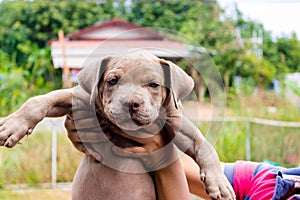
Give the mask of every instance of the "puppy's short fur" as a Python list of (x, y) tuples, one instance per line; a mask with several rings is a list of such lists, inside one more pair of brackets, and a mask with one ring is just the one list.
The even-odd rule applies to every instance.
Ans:
[[(81, 118), (75, 114), (82, 110), (96, 110), (96, 114), (101, 127), (100, 132), (110, 131), (110, 126), (114, 125), (124, 133), (137, 137), (144, 137), (144, 134), (163, 132), (169, 140), (173, 140), (177, 147), (192, 157), (197, 163), (209, 194), (214, 199), (234, 199), (234, 192), (221, 170), (217, 154), (195, 126), (182, 115), (180, 101), (185, 96), (193, 89), (193, 81), (184, 71), (174, 64), (168, 61), (160, 59), (148, 53), (139, 51), (129, 52), (118, 56), (105, 58), (101, 61), (83, 69), (78, 76), (79, 85), (68, 95), (60, 93), (50, 100), (42, 96), (30, 100), (17, 111), (0, 122), (0, 137), (1, 145), (12, 146), (26, 134), (31, 132), (36, 123), (46, 116), (58, 116), (72, 112), (74, 121)], [(133, 174), (116, 170), (103, 164), (112, 160), (115, 155), (111, 151), (111, 143), (107, 143), (100, 146), (93, 146), (94, 149), (100, 148), (102, 153), (108, 160), (99, 163), (89, 157), (84, 158), (76, 174), (72, 191), (73, 199), (96, 199), (100, 197), (108, 199), (155, 199), (154, 187), (151, 177), (146, 173)], [(10, 132), (17, 127), (8, 123), (17, 119), (23, 121), (24, 128), (15, 132)], [(124, 146), (124, 142), (120, 141), (119, 136), (113, 136), (111, 140), (117, 145)], [(141, 162), (134, 160), (129, 163), (139, 169), (143, 168)], [(126, 158), (118, 158), (114, 163), (123, 167), (122, 163), (126, 163)], [(38, 111), (43, 111), (28, 117), (33, 107)]]

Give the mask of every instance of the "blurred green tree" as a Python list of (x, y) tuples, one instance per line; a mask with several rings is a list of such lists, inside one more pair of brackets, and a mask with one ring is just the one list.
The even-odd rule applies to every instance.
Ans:
[(0, 27), (1, 25), (0, 34), (0, 43), (1, 49), (11, 55), (11, 59), (19, 65), (23, 63), (31, 52), (31, 48), (35, 48), (34, 45), (37, 45), (37, 47), (42, 48), (46, 46), (46, 42), (51, 39), (57, 37), (58, 30), (62, 29), (66, 34), (93, 24), (101, 20), (110, 19), (117, 11), (111, 3), (99, 4), (79, 0), (67, 1), (63, 1), (55, 0), (50, 2), (41, 0), (29, 1), (17, 0), (15, 1), (2, 1), (0, 8)]
[(300, 42), (297, 38), (295, 34), (291, 37), (284, 37), (278, 38), (277, 43), (277, 49), (278, 53), (277, 55), (280, 59), (280, 63), (287, 66), (290, 72), (299, 72), (300, 70)]
[(259, 94), (264, 97), (264, 92), (265, 88), (269, 85), (274, 78), (276, 73), (276, 68), (266, 59), (262, 57), (263, 58), (258, 58), (257, 56), (250, 52), (251, 53), (247, 53), (242, 62), (242, 66), (240, 70), (240, 74), (244, 77), (250, 78), (248, 77), (250, 77), (255, 81), (257, 85), (259, 90)]
[[(167, 28), (181, 33), (195, 41), (193, 45), (197, 44), (206, 48), (209, 54), (221, 73), (227, 91), (232, 85), (233, 76), (237, 75), (254, 80), (257, 85), (267, 85), (273, 78), (282, 79), (287, 72), (296, 72), (300, 70), (300, 43), (295, 34), (291, 37), (272, 38), (270, 33), (259, 23), (249, 20), (245, 20), (241, 12), (236, 9), (236, 17), (232, 18), (226, 17), (216, 1), (198, 0), (182, 1), (178, 0), (168, 1), (144, 0), (132, 0), (130, 5), (126, 0), (109, 0), (100, 2), (96, 0), (88, 1), (73, 0), (65, 1), (54, 0), (50, 1), (36, 0), (32, 1), (16, 0), (12, 1), (4, 0), (0, 4), (0, 47), (1, 51), (0, 66), (1, 74), (7, 74), (19, 68), (20, 72), (28, 83), (25, 86), (33, 90), (37, 88), (48, 88), (48, 90), (60, 87), (57, 80), (58, 72), (53, 69), (49, 48), (44, 49), (48, 40), (57, 37), (58, 30), (63, 29), (66, 34), (101, 21), (117, 17), (147, 27)], [(259, 47), (263, 52), (261, 57), (253, 54), (253, 46), (248, 39), (252, 37), (254, 33), (262, 33), (263, 42)], [(205, 85), (201, 77), (197, 77), (197, 85)]]

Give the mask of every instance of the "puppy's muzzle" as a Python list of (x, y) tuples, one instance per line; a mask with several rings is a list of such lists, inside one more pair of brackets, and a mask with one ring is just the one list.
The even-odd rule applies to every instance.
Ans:
[(130, 96), (132, 97), (127, 99), (123, 102), (122, 107), (124, 112), (128, 113), (133, 122), (139, 126), (144, 125), (151, 123), (150, 114), (149, 112), (145, 112), (145, 101), (142, 97), (138, 96)]
[(123, 103), (123, 108), (126, 112), (127, 110), (131, 116), (139, 111), (139, 110), (144, 104), (144, 100), (141, 98), (136, 98), (132, 99), (132, 98), (128, 100)]

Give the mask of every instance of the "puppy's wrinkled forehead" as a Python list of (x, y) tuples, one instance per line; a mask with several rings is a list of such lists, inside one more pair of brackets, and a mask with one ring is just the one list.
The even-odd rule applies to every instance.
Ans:
[(121, 56), (114, 57), (111, 59), (107, 67), (108, 71), (114, 70), (127, 72), (132, 70), (136, 70), (140, 68), (149, 69), (153, 70), (154, 71), (161, 72), (161, 66), (159, 60), (159, 58), (149, 53), (145, 52), (133, 52), (135, 53), (130, 53), (119, 55)]

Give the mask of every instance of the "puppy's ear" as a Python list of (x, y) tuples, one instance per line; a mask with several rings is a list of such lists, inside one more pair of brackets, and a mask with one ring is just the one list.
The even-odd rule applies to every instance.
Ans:
[(169, 88), (174, 98), (174, 100), (176, 108), (177, 108), (178, 101), (180, 100), (189, 94), (192, 90), (194, 86), (194, 82), (192, 78), (178, 66), (171, 62), (166, 60), (160, 59), (160, 64), (162, 65), (165, 76), (165, 84), (167, 88)]
[(107, 57), (94, 63), (89, 64), (84, 67), (79, 73), (77, 76), (77, 80), (80, 86), (89, 94), (93, 97), (95, 90), (97, 87), (102, 78), (105, 71), (106, 67), (109, 62), (111, 58), (112, 57)]

